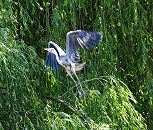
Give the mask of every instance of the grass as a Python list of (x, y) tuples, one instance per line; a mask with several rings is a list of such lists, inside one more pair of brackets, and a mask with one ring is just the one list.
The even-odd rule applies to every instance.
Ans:
[[(152, 102), (153, 94), (152, 61), (153, 63), (152, 51), (153, 33), (151, 28), (153, 27), (152, 18), (152, 1), (138, 1), (134, 0), (130, 1), (122, 0), (124, 1), (91, 0), (87, 1), (83, 0), (72, 0), (70, 3), (68, 0), (51, 2), (37, 1), (32, 0), (28, 1), (17, 1), (19, 2), (5, 0), (0, 3), (0, 92), (0, 129), (77, 129), (98, 129), (106, 130), (109, 129), (127, 129), (131, 130), (146, 129), (151, 129), (153, 125), (153, 107)], [(46, 54), (43, 50), (51, 39), (63, 48), (65, 48), (65, 36), (68, 31), (78, 29), (99, 31), (103, 32), (104, 37), (100, 45), (93, 49), (84, 51), (80, 49), (80, 54), (87, 63), (86, 68), (78, 74), (84, 90), (88, 95), (80, 101), (76, 96), (76, 86), (70, 78), (66, 76), (66, 72), (62, 70), (53, 75), (50, 71), (44, 64), (44, 58)]]

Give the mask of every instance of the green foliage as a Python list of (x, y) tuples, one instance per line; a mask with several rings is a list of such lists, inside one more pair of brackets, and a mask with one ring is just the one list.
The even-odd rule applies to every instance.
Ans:
[[(64, 129), (81, 129), (95, 129), (99, 130), (116, 129), (126, 130), (151, 129), (153, 126), (153, 65), (153, 33), (152, 31), (153, 25), (152, 19), (153, 15), (152, 1), (139, 1), (135, 0), (129, 1), (124, 0), (120, 1), (106, 0), (71, 0), (73, 1), (63, 0), (58, 1), (26, 0), (1, 0), (0, 3), (0, 97), (0, 129)], [(46, 52), (42, 49), (47, 46), (49, 40), (54, 41), (63, 48), (65, 47), (65, 36), (68, 31), (78, 29), (99, 31), (103, 32), (103, 41), (99, 46), (86, 52), (80, 49), (80, 53), (88, 64), (83, 72), (78, 74), (86, 94), (86, 98), (78, 99), (76, 95), (76, 86), (66, 74), (63, 70), (53, 75), (48, 68), (44, 67), (44, 59)]]
[(110, 77), (101, 78), (97, 79), (100, 80), (102, 83), (103, 89), (101, 93), (99, 91), (95, 90), (90, 90), (89, 93), (89, 99), (83, 101), (83, 105), (86, 113), (92, 117), (96, 122), (100, 122), (103, 121), (110, 125), (113, 128), (121, 129), (125, 129), (126, 124), (128, 127), (126, 128), (131, 129), (144, 129), (143, 124), (143, 120), (142, 116), (138, 113), (130, 102), (130, 101), (134, 101), (132, 102), (136, 103), (136, 101), (128, 88), (124, 83), (119, 80), (114, 78), (115, 77), (108, 76)]

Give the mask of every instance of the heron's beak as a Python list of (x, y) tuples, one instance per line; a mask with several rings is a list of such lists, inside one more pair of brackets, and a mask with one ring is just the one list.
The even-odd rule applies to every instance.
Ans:
[(45, 48), (43, 49), (49, 51), (50, 48)]

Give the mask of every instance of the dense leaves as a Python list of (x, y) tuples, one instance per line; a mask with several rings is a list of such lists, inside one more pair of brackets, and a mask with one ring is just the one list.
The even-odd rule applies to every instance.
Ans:
[[(54, 0), (50, 1), (34, 0), (1, 0), (0, 3), (0, 97), (0, 129), (74, 129), (78, 130), (87, 129), (129, 129), (133, 130), (144, 129), (152, 129), (153, 125), (153, 61), (153, 19), (153, 5), (152, 1), (142, 1), (134, 0), (130, 1), (122, 0), (109, 0), (74, 0), (70, 1), (66, 0)], [(83, 89), (86, 93), (86, 97), (82, 99), (78, 99), (76, 95), (76, 86), (70, 78), (66, 76), (66, 72), (62, 70), (53, 75), (44, 64), (44, 60), (46, 53), (43, 49), (51, 39), (63, 48), (65, 48), (65, 36), (68, 31), (77, 29), (96, 31), (102, 31), (104, 36), (100, 45), (93, 49), (85, 51), (80, 50), (81, 58), (88, 63), (82, 73), (77, 74), (82, 82)]]

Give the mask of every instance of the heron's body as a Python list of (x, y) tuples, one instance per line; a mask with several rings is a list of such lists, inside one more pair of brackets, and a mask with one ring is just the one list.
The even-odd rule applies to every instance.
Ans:
[(74, 72), (72, 71), (78, 71), (83, 70), (81, 69), (85, 66), (85, 62), (81, 63), (75, 63), (70, 60), (67, 56), (65, 52), (63, 50), (62, 54), (58, 54), (58, 51), (56, 50), (59, 50), (58, 44), (57, 46), (55, 43), (51, 42), (49, 42), (49, 47), (51, 45), (53, 47), (54, 45), (55, 48), (50, 48), (52, 49), (48, 48), (45, 48), (46, 51), (47, 49), (49, 53), (51, 53), (55, 54), (56, 58), (57, 61), (59, 65), (60, 65), (68, 71), (73, 75)]
[(55, 43), (51, 41), (49, 42), (48, 46), (49, 47), (44, 49), (48, 51), (48, 54), (46, 60), (46, 64), (49, 64), (51, 70), (53, 71), (58, 70), (59, 67), (61, 66), (66, 69), (66, 70), (68, 74), (74, 81), (76, 83), (72, 76), (74, 74), (79, 82), (79, 79), (76, 74), (76, 71), (80, 71), (85, 65), (85, 62), (81, 63), (79, 63), (80, 58), (79, 54), (77, 50), (78, 47), (85, 48), (89, 49), (90, 48), (94, 47), (100, 41), (102, 37), (102, 34), (98, 32), (93, 32), (77, 30), (75, 31), (71, 31), (67, 33), (66, 38), (66, 52), (65, 52)]

